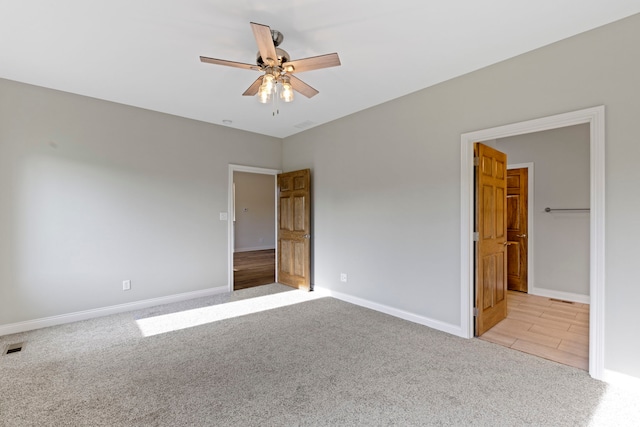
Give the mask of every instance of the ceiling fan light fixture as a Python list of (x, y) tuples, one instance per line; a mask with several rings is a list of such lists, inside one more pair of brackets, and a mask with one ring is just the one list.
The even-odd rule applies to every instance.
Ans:
[(293, 89), (291, 85), (288, 81), (283, 81), (282, 85), (282, 89), (280, 93), (280, 98), (285, 102), (289, 102), (293, 101), (294, 97), (294, 93)]
[(264, 86), (264, 90), (269, 92), (273, 92), (276, 82), (274, 75), (268, 73), (264, 75), (263, 80), (261, 86), (261, 90)]
[(263, 85), (261, 85), (259, 90), (257, 94), (257, 98), (260, 103), (265, 104), (269, 103), (271, 101), (272, 97), (273, 90), (267, 89), (267, 87)]

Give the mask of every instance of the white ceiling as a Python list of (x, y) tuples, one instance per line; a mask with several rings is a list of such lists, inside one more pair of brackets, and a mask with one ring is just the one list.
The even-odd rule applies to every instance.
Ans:
[[(640, 12), (640, 2), (636, 0), (421, 0), (372, 1), (368, 0), (279, 0), (271, 2), (252, 0), (0, 0), (0, 77), (222, 125), (224, 119), (233, 121), (227, 126), (276, 137), (285, 137), (588, 30)], [(200, 63), (200, 55), (254, 64), (257, 48), (250, 26), (251, 21), (268, 25), (284, 34), (283, 48), (295, 59), (335, 52), (339, 54), (343, 66), (295, 74), (321, 93), (310, 100), (298, 94), (292, 104), (280, 104), (280, 114), (274, 118), (271, 106), (259, 104), (255, 98), (240, 95), (259, 76), (259, 72)]]

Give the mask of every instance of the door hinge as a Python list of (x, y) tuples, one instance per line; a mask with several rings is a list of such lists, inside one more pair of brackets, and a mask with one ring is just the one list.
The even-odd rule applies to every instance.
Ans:
[(474, 232), (473, 235), (473, 241), (479, 241), (479, 232)]
[(474, 157), (473, 162), (474, 166), (479, 166), (480, 162), (480, 161), (479, 157)]
[(478, 316), (478, 311), (477, 307), (474, 307), (473, 310), (473, 316), (476, 317)]

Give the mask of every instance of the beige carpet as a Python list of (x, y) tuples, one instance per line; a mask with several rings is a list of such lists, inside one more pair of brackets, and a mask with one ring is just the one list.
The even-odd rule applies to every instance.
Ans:
[(1, 337), (0, 350), (12, 343), (26, 341), (23, 352), (0, 356), (0, 426), (375, 426), (380, 425), (417, 426), (433, 425), (534, 426), (640, 425), (639, 393), (616, 389), (590, 378), (586, 372), (481, 341), (462, 339), (354, 305), (274, 284), (214, 297)]

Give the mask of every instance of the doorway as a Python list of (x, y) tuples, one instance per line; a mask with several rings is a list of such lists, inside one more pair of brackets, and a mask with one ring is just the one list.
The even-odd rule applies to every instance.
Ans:
[(312, 290), (311, 277), (311, 195), (310, 186), (311, 182), (310, 169), (301, 170), (284, 173), (278, 170), (236, 165), (229, 165), (228, 186), (228, 212), (220, 212), (220, 219), (228, 221), (228, 289), (231, 293), (234, 289), (234, 261), (235, 239), (234, 221), (239, 207), (235, 206), (234, 174), (241, 172), (255, 174), (270, 175), (273, 180), (274, 220), (273, 225), (276, 242), (274, 253), (275, 263), (275, 282), (284, 284), (299, 289)]
[[(506, 317), (485, 333), (476, 332), (480, 339), (585, 370), (588, 368), (589, 252), (589, 199), (589, 124), (581, 124), (483, 142), (505, 154), (509, 160), (506, 174), (506, 228), (507, 300), (508, 308)], [(536, 190), (530, 194), (535, 198), (532, 209), (527, 209), (529, 173), (527, 168), (513, 168), (514, 164), (524, 162), (535, 164), (538, 174), (530, 180)], [(535, 271), (536, 281), (528, 285), (528, 252), (534, 257), (536, 262), (531, 264), (531, 273)], [(536, 231), (528, 233), (528, 218), (536, 224)], [(528, 251), (529, 235), (537, 241), (530, 246), (535, 250)]]
[(273, 196), (275, 189), (275, 179), (270, 175), (235, 171), (234, 176), (234, 267), (234, 290), (239, 290), (251, 287), (275, 283), (275, 258), (276, 238), (274, 225), (275, 221), (275, 200)]
[(592, 108), (464, 134), (461, 137), (461, 315), (461, 334), (469, 338), (473, 337), (474, 281), (475, 269), (474, 264), (473, 237), (474, 203), (473, 142), (491, 140), (506, 137), (520, 135), (585, 123), (589, 123), (590, 133), (590, 259), (589, 268), (590, 272), (589, 285), (590, 292), (589, 363), (589, 373), (593, 378), (602, 379), (604, 368), (604, 327), (603, 323), (604, 295), (604, 118), (604, 106)]
[[(228, 286), (229, 293), (234, 290), (234, 279), (236, 267), (254, 270), (246, 271), (240, 287), (248, 287), (256, 278), (260, 280), (269, 273), (265, 270), (270, 269), (271, 259), (275, 260), (277, 256), (277, 249), (275, 245), (275, 237), (277, 233), (276, 219), (277, 215), (277, 193), (276, 180), (280, 170), (238, 165), (229, 165), (228, 186)], [(237, 174), (252, 174), (244, 176), (251, 181), (251, 175), (258, 175), (257, 178), (265, 177), (272, 182), (270, 194), (261, 194), (260, 197), (265, 197), (274, 201), (271, 205), (273, 210), (272, 215), (268, 215), (271, 223), (271, 232), (264, 230), (265, 225), (249, 221), (249, 229), (243, 234), (236, 236), (236, 222), (244, 216), (248, 218), (253, 213), (253, 209), (245, 203), (244, 205), (236, 206), (236, 190), (234, 184)], [(247, 256), (236, 257), (236, 240), (241, 240), (241, 250), (245, 249)], [(270, 245), (264, 241), (272, 236), (274, 240), (273, 249), (265, 248)], [(274, 283), (278, 281), (277, 273), (274, 263), (273, 268)], [(261, 229), (263, 235), (268, 237), (258, 236), (253, 232), (257, 229)], [(261, 191), (269, 192), (268, 187)], [(257, 210), (264, 209), (258, 207)]]

